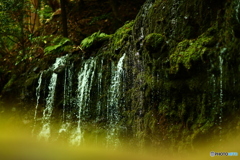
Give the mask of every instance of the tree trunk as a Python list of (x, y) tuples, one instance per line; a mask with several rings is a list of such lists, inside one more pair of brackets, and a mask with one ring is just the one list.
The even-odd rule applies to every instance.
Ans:
[(37, 30), (40, 25), (40, 20), (39, 16), (37, 12), (40, 6), (39, 0), (30, 0), (31, 5), (29, 21), (29, 30), (32, 34), (33, 33)]

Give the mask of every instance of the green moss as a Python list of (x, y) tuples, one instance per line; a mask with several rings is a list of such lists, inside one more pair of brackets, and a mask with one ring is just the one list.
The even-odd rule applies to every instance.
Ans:
[(104, 33), (102, 33), (99, 31), (94, 33), (90, 36), (83, 39), (80, 45), (82, 48), (82, 49), (86, 49), (96, 45), (98, 43), (104, 42), (105, 41), (109, 39), (110, 37), (110, 36)]
[(213, 37), (213, 28), (208, 29), (204, 34), (200, 35), (197, 39), (185, 40), (184, 40), (179, 43), (178, 44), (172, 55), (170, 55), (170, 60), (171, 66), (170, 70), (172, 73), (176, 73), (179, 69), (179, 65), (181, 62), (186, 69), (190, 69), (192, 64), (192, 62), (196, 61), (201, 60), (201, 58), (204, 54), (208, 54), (212, 49), (212, 47), (216, 45), (217, 41), (214, 35)]
[(165, 41), (165, 36), (164, 36), (161, 34), (156, 33), (152, 33), (148, 35), (145, 38), (145, 48), (150, 51), (156, 51), (160, 49), (164, 43)]
[(115, 33), (110, 39), (111, 51), (112, 49), (113, 53), (117, 50), (118, 50), (124, 46), (124, 44), (128, 41), (126, 41), (131, 33), (134, 23), (134, 21), (131, 21), (127, 23), (116, 31)]

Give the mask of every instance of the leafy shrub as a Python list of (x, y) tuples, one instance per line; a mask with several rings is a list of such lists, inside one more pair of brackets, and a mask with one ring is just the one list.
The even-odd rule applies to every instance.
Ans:
[(89, 48), (98, 42), (102, 42), (108, 39), (109, 39), (109, 35), (108, 35), (104, 33), (100, 33), (100, 31), (93, 33), (91, 36), (87, 37), (83, 40), (82, 41), (80, 45), (83, 49), (85, 49)]
[(62, 37), (58, 37), (53, 40), (53, 44), (52, 45), (47, 47), (44, 49), (45, 55), (47, 55), (53, 53), (57, 53), (65, 51), (65, 52), (72, 48), (71, 46), (71, 42), (68, 38)]

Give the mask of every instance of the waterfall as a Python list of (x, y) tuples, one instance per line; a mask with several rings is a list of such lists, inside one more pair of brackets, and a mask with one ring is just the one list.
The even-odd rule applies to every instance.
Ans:
[(96, 59), (91, 58), (84, 63), (78, 75), (78, 80), (77, 97), (78, 115), (78, 119), (77, 128), (76, 130), (71, 137), (70, 143), (73, 145), (80, 145), (83, 139), (83, 134), (84, 134), (81, 128), (82, 126), (81, 122), (88, 113), (89, 111), (88, 105), (89, 105), (90, 96), (90, 92), (92, 87), (92, 83), (94, 78), (94, 75), (96, 67)]
[(51, 135), (50, 130), (51, 118), (53, 110), (54, 104), (55, 91), (57, 82), (58, 74), (54, 72), (64, 67), (66, 62), (67, 55), (56, 59), (56, 61), (53, 65), (49, 70), (54, 73), (52, 73), (52, 74), (48, 88), (49, 91), (48, 96), (46, 99), (46, 104), (45, 108), (43, 112), (42, 123), (43, 125), (41, 130), (38, 136), (39, 139), (43, 139), (47, 141), (50, 137)]
[[(73, 83), (75, 78), (73, 70), (74, 65), (66, 61), (66, 57), (57, 58), (55, 63), (53, 65), (47, 72), (53, 72), (51, 76), (50, 81), (48, 87), (48, 94), (46, 99), (46, 103), (45, 107), (43, 111), (42, 123), (42, 127), (40, 132), (37, 138), (48, 140), (51, 135), (51, 120), (55, 103), (54, 100), (58, 94), (56, 91), (58, 79), (58, 71), (64, 68), (63, 93), (63, 97), (61, 119), (62, 117), (61, 124), (58, 131), (58, 135), (61, 136), (62, 133), (66, 133), (70, 134), (69, 141), (71, 145), (80, 145), (84, 140), (84, 133), (86, 128), (89, 123), (89, 119), (92, 115), (90, 114), (94, 114), (97, 116), (92, 118), (96, 124), (100, 120), (102, 116), (106, 115), (108, 126), (106, 133), (106, 139), (108, 146), (111, 145), (117, 146), (119, 144), (118, 133), (119, 122), (121, 118), (120, 115), (120, 109), (121, 105), (120, 99), (122, 92), (123, 87), (122, 84), (122, 80), (124, 73), (123, 65), (125, 56), (124, 53), (115, 66), (114, 62), (107, 65), (111, 66), (111, 77), (109, 86), (108, 90), (106, 94), (106, 104), (104, 101), (102, 95), (103, 88), (102, 83), (106, 79), (103, 79), (103, 59), (97, 58), (91, 58), (87, 60), (82, 62), (82, 66), (79, 71), (77, 75), (77, 86), (76, 90), (74, 90)], [(99, 59), (98, 67), (99, 66), (97, 75), (95, 73), (97, 69), (97, 63)], [(93, 83), (96, 82), (97, 89), (93, 88)], [(92, 95), (91, 92), (93, 89), (93, 93), (97, 93), (99, 95)], [(102, 113), (104, 109), (106, 107), (106, 113)], [(92, 110), (96, 110), (96, 113), (92, 113), (91, 109)], [(91, 98), (97, 98), (96, 102)], [(77, 119), (74, 123), (74, 115)], [(76, 95), (72, 94), (75, 91)], [(99, 138), (95, 135), (97, 140)], [(38, 79), (42, 79), (42, 76)], [(38, 99), (37, 104), (38, 106)], [(40, 81), (39, 84), (40, 87)]]
[[(217, 95), (216, 97), (217, 92), (216, 77), (214, 73), (212, 73), (210, 77), (209, 84), (211, 86), (212, 90), (211, 94), (212, 98), (211, 100), (212, 108), (212, 112), (211, 112), (214, 117), (217, 115), (218, 111), (217, 103), (218, 99)], [(213, 122), (215, 123), (216, 126), (217, 124), (217, 122)], [(214, 66), (215, 65), (212, 65), (212, 69)]]
[(73, 63), (71, 64), (68, 63), (67, 67), (65, 68), (64, 81), (64, 90), (63, 101), (62, 118), (62, 124), (60, 129), (59, 130), (59, 134), (64, 133), (62, 132), (67, 132), (67, 131), (70, 126), (71, 116), (69, 107), (70, 108), (74, 107), (73, 106), (73, 93), (72, 95), (73, 87), (73, 71), (74, 65)]
[[(222, 126), (223, 110), (223, 59), (221, 55), (219, 55), (219, 60), (220, 76), (220, 91), (219, 96), (220, 94), (219, 99), (219, 107), (220, 109), (219, 114), (220, 112), (219, 119), (219, 126), (220, 134), (219, 132), (220, 136), (220, 142), (221, 140), (222, 130)], [(226, 49), (227, 48), (224, 48), (221, 53), (224, 53)]]
[(102, 82), (103, 72), (102, 74), (103, 70), (103, 59), (101, 59), (100, 70), (98, 72), (98, 93), (100, 96), (98, 97), (100, 97), (97, 103), (97, 116), (99, 117), (96, 118), (97, 120), (100, 119), (102, 106), (101, 100), (102, 90)]
[(43, 126), (41, 131), (39, 135), (40, 140), (42, 138), (44, 138), (46, 140), (48, 140), (50, 136), (50, 119), (52, 114), (54, 101), (55, 90), (56, 86), (57, 79), (57, 75), (58, 74), (54, 73), (53, 74), (50, 81), (49, 88), (49, 92), (48, 96), (46, 100), (46, 107), (43, 112), (43, 121), (42, 119)]
[(118, 126), (117, 126), (120, 119), (120, 115), (119, 108), (120, 108), (119, 99), (121, 95), (120, 88), (122, 84), (122, 77), (124, 73), (123, 67), (123, 63), (125, 56), (125, 54), (123, 54), (123, 55), (119, 60), (117, 66), (118, 67), (114, 67), (114, 64), (112, 64), (111, 80), (111, 84), (108, 93), (108, 98), (107, 103), (108, 101), (107, 108), (107, 118), (109, 122), (109, 129), (107, 133), (107, 144), (108, 146), (113, 143), (114, 146), (117, 146), (119, 143), (119, 141), (117, 137), (117, 130)]
[(42, 79), (43, 72), (41, 72), (41, 73), (38, 80), (38, 85), (36, 89), (36, 98), (37, 100), (35, 109), (34, 118), (34, 125), (32, 130), (32, 134), (33, 134), (35, 129), (37, 117), (37, 113), (40, 97), (40, 93), (41, 89)]

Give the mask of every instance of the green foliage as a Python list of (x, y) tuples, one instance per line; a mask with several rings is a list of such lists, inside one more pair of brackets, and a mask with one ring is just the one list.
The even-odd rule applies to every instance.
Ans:
[(26, 16), (25, 12), (23, 8), (27, 6), (28, 5), (22, 2), (24, 1), (10, 0), (0, 0), (0, 27), (1, 25), (0, 32), (0, 50), (4, 53), (6, 54), (12, 52), (12, 51), (16, 45), (23, 47), (25, 42), (24, 39), (25, 35), (23, 31), (24, 29), (24, 17)]
[(15, 61), (15, 65), (17, 65), (21, 62), (22, 62), (31, 57), (31, 55), (27, 54), (25, 54), (23, 55), (22, 51), (19, 51), (19, 55), (17, 56)]
[(72, 43), (71, 42), (68, 38), (62, 37), (56, 37), (53, 41), (51, 46), (49, 46), (44, 49), (45, 55), (47, 55), (53, 53), (65, 52), (72, 48), (72, 47), (68, 45)]
[(41, 10), (38, 11), (40, 12), (38, 12), (41, 17), (42, 22), (45, 23), (47, 19), (50, 19), (53, 13), (52, 9), (49, 5), (45, 5), (44, 8), (43, 6)]
[(92, 35), (84, 39), (81, 43), (82, 44), (80, 44), (83, 49), (86, 49), (90, 47), (94, 44), (98, 42), (101, 42), (107, 40), (109, 37), (110, 36), (104, 33), (100, 33), (100, 31), (93, 33)]
[(44, 46), (45, 44), (49, 44), (53, 39), (54, 38), (53, 35), (43, 35), (45, 36), (40, 36), (31, 38), (30, 36), (29, 40), (30, 40), (32, 44), (36, 44), (40, 46)]

